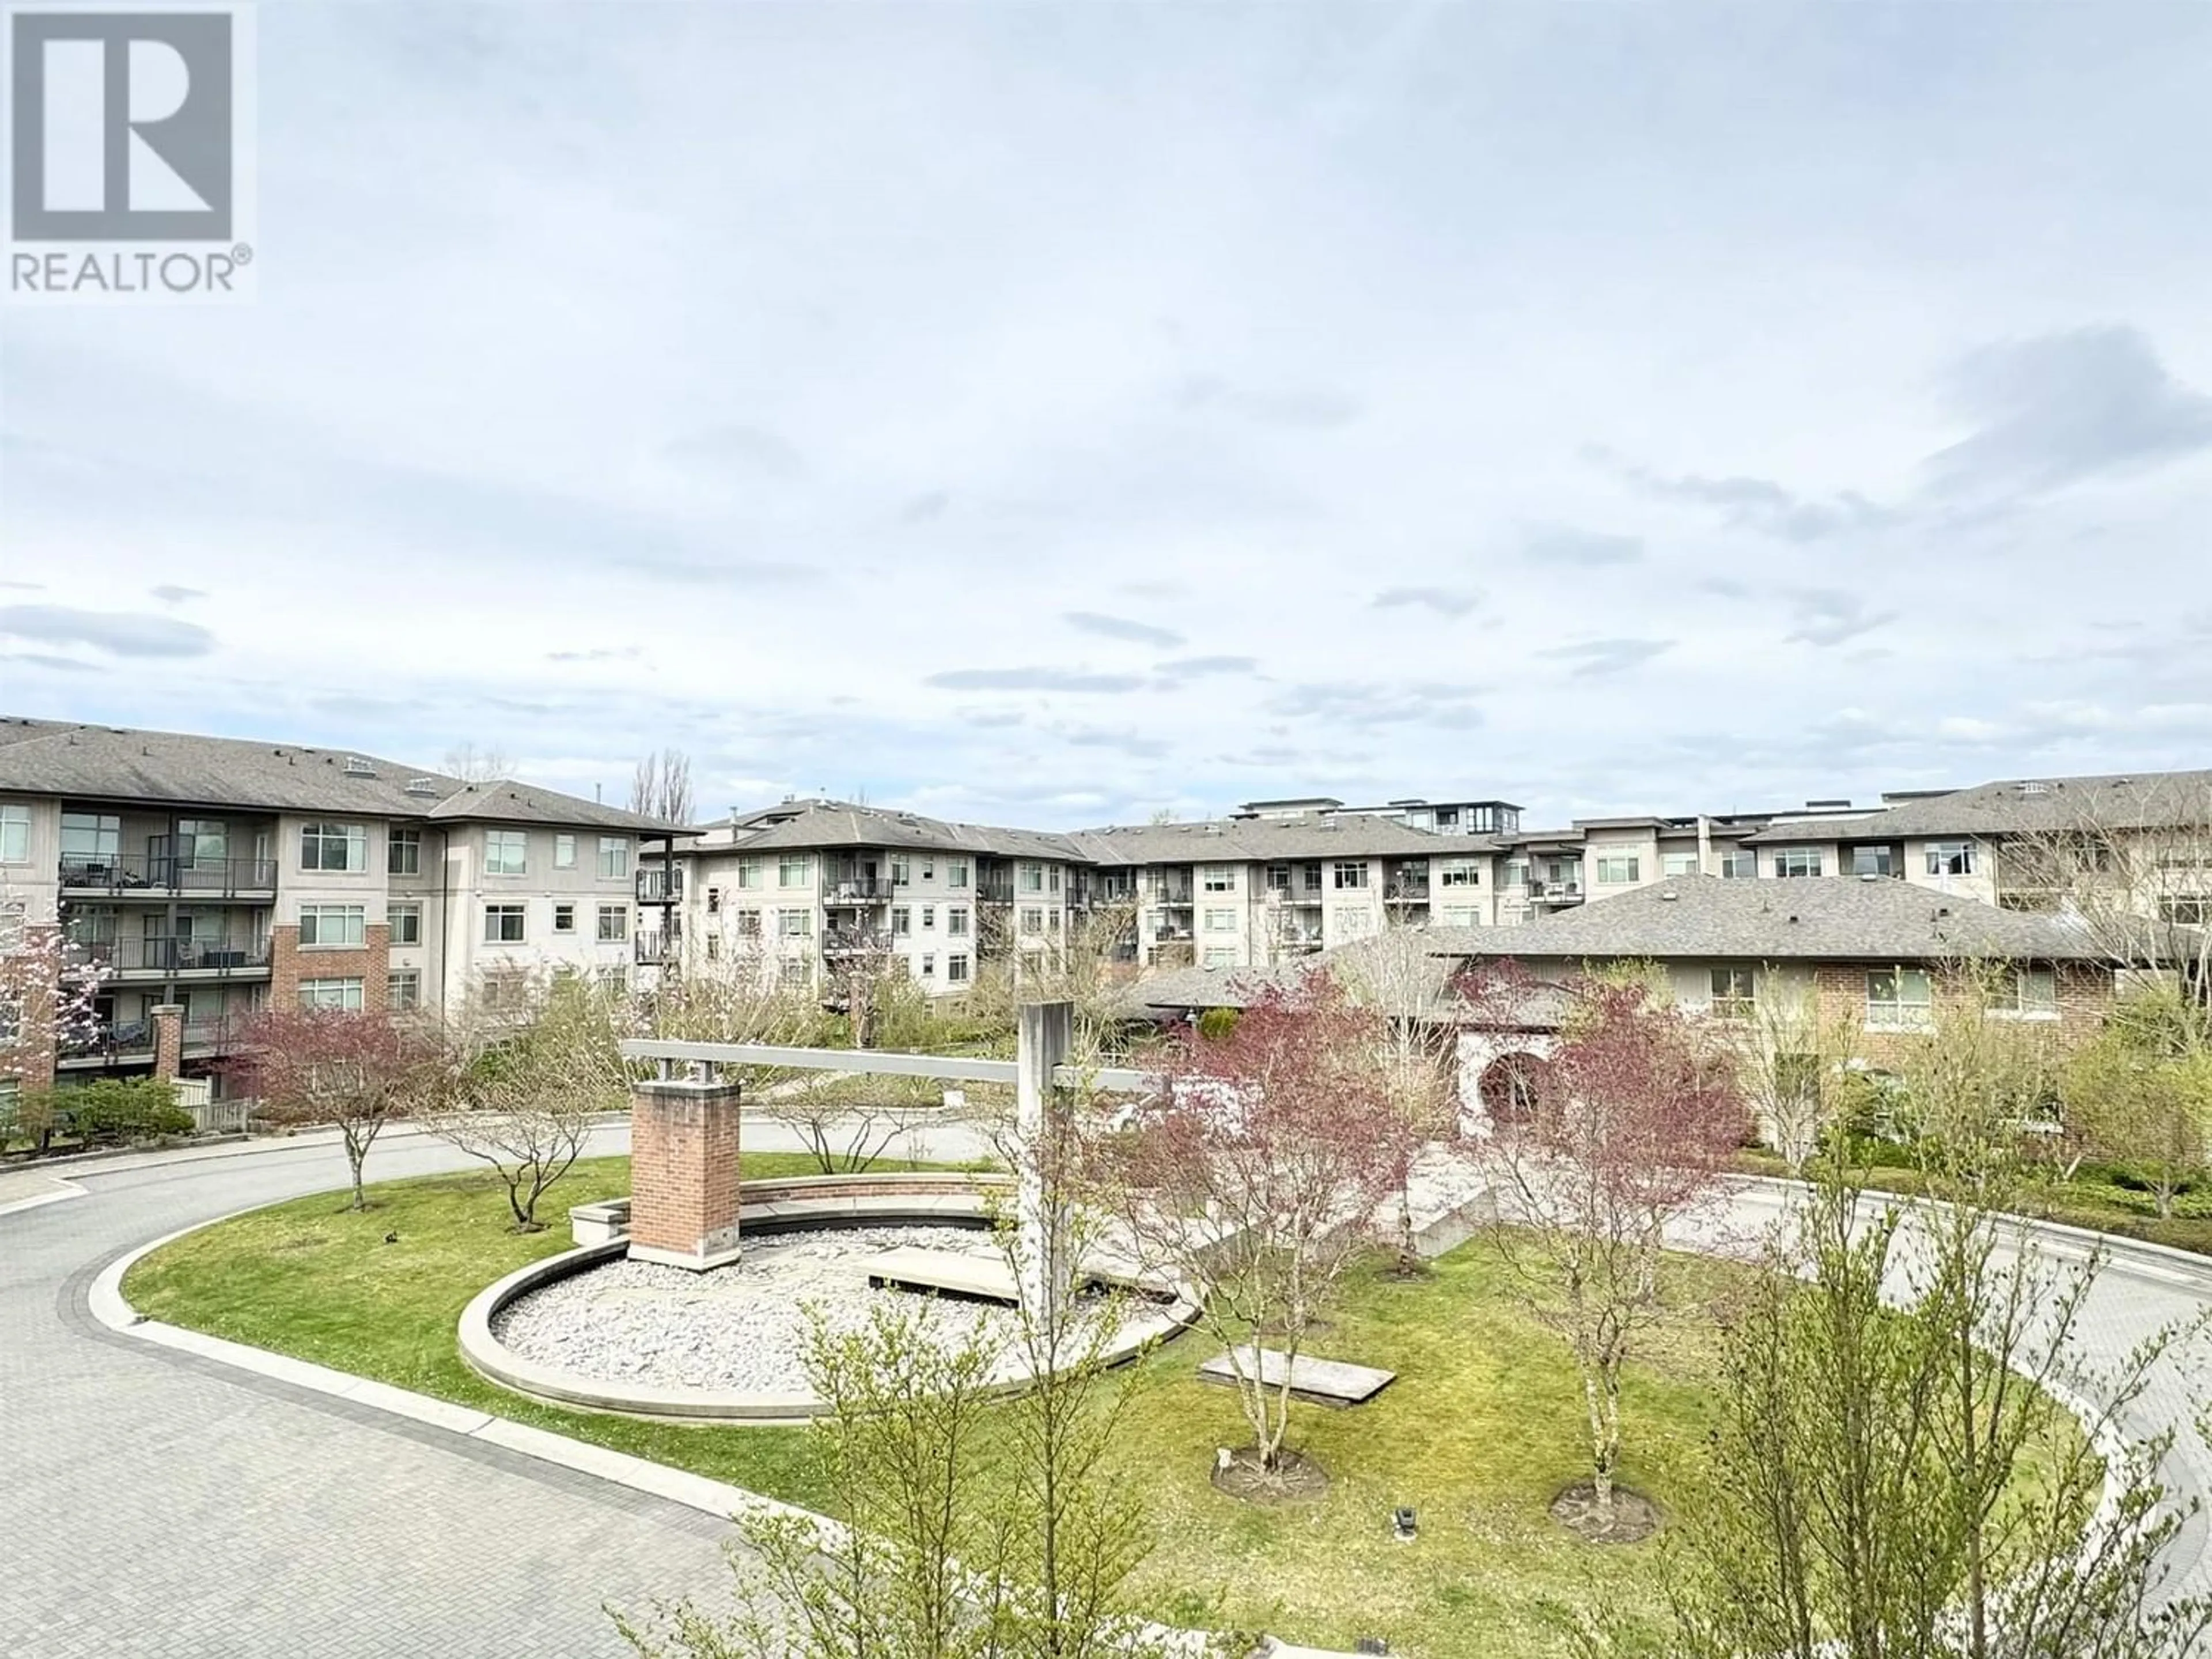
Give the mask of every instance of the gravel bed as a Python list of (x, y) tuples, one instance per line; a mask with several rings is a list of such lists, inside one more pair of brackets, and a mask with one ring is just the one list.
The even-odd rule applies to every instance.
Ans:
[[(519, 1356), (596, 1379), (678, 1387), (781, 1393), (807, 1392), (801, 1356), (811, 1305), (837, 1331), (858, 1330), (884, 1299), (915, 1301), (914, 1293), (870, 1288), (860, 1264), (883, 1251), (906, 1245), (998, 1256), (988, 1231), (945, 1226), (881, 1226), (762, 1236), (746, 1239), (739, 1262), (706, 1273), (619, 1259), (533, 1291), (509, 1304), (492, 1322), (494, 1337)], [(1012, 1333), (1012, 1314), (1003, 1306), (946, 1298), (930, 1298), (935, 1327), (953, 1342), (978, 1332), (1001, 1343)], [(1002, 1354), (998, 1370), (1011, 1375), (1017, 1362)]]

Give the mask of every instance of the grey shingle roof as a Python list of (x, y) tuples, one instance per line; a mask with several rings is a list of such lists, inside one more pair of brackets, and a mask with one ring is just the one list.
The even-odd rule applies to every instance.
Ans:
[(1972, 956), (2020, 960), (2102, 960), (2106, 954), (2082, 926), (2063, 916), (2013, 912), (1893, 880), (1865, 881), (1838, 878), (1753, 880), (1680, 877), (1528, 924), (1507, 928), (1431, 929), (1432, 950), (1462, 957), (1924, 961)]
[(1493, 852), (1499, 843), (1490, 836), (1444, 835), (1416, 830), (1384, 817), (1347, 817), (1310, 819), (1235, 819), (1139, 826), (1120, 826), (1075, 832), (1068, 837), (1091, 862), (1109, 866), (1395, 856), (1432, 858)]
[(891, 808), (826, 800), (803, 800), (735, 816), (708, 827), (708, 841), (690, 849), (705, 856), (735, 850), (824, 850), (871, 848), (931, 850), (1059, 861), (1081, 861), (1082, 857), (1066, 836), (941, 820)]
[(1771, 827), (1748, 839), (1759, 843), (1838, 840), (1881, 840), (1934, 836), (2003, 836), (2093, 830), (2136, 829), (2204, 822), (2212, 817), (2212, 769), (2041, 779), (2001, 780), (1935, 796), (1908, 800), (1861, 817), (1819, 820)]
[[(275, 811), (330, 811), (406, 818), (559, 823), (647, 833), (672, 828), (627, 811), (524, 783), (503, 782), (479, 785), (358, 751), (0, 716), (0, 793)], [(349, 769), (349, 761), (364, 763), (368, 770)]]

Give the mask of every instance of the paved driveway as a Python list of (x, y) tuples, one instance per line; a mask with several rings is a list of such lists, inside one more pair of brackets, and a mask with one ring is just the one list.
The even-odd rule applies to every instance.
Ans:
[[(117, 1335), (91, 1320), (84, 1292), (100, 1267), (147, 1240), (232, 1210), (337, 1185), (344, 1169), (336, 1146), (288, 1145), (71, 1170), (88, 1196), (0, 1216), (0, 1650), (14, 1659), (575, 1659), (624, 1653), (600, 1607), (720, 1589), (726, 1526), (699, 1512), (506, 1451)], [(2100, 1281), (2083, 1333), (2099, 1353), (2116, 1357), (2160, 1325), (2212, 1306), (2212, 1271), (2123, 1258)], [(392, 1140), (371, 1158), (373, 1179), (429, 1172), (464, 1162), (435, 1141)], [(2184, 1365), (2169, 1361), (2138, 1413), (2138, 1429), (2188, 1421), (2195, 1407)], [(2212, 1556), (2201, 1516), (2179, 1540), (2169, 1589), (2212, 1590)], [(2184, 1436), (2167, 1474), (2185, 1493), (2212, 1494), (2212, 1457), (2194, 1431)], [(1741, 1194), (1730, 1220), (1741, 1229), (1771, 1222), (1782, 1201), (1771, 1188)], [(950, 1142), (911, 1152), (958, 1158), (973, 1149)], [(620, 1151), (627, 1131), (614, 1129), (593, 1150)]]

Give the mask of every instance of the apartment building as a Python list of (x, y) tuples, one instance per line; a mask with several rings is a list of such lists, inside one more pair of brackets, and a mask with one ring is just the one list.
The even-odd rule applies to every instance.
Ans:
[(553, 970), (623, 978), (633, 971), (641, 911), (653, 932), (669, 902), (650, 889), (670, 847), (689, 832), (613, 808), (514, 781), (475, 783), (346, 750), (0, 717), (0, 933), (20, 954), (28, 940), (58, 933), (64, 972), (95, 986), (94, 1028), (41, 1048), (19, 987), (0, 1010), (0, 1040), (19, 1052), (15, 1081), (109, 1072), (206, 1070), (221, 1057), (240, 1017), (271, 1000), (354, 1009), (455, 1008), (524, 973)]

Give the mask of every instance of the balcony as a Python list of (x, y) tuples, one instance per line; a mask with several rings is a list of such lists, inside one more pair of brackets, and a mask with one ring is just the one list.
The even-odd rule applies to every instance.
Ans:
[(1548, 880), (1532, 878), (1527, 883), (1527, 894), (1529, 903), (1564, 908), (1583, 903), (1584, 896), (1581, 884), (1575, 880)]
[(202, 859), (151, 853), (119, 854), (97, 859), (70, 858), (60, 863), (58, 882), (64, 894), (94, 894), (112, 897), (266, 898), (274, 896), (277, 875), (276, 861), (267, 859)]
[(670, 868), (650, 863), (641, 865), (635, 872), (635, 898), (640, 904), (664, 904), (681, 902), (684, 893), (684, 867), (679, 866)]
[(822, 950), (825, 957), (840, 957), (886, 951), (891, 948), (892, 936), (884, 930), (857, 928), (830, 928), (823, 935)]
[(265, 975), (270, 968), (268, 942), (126, 937), (111, 940), (71, 941), (66, 948), (65, 963), (71, 968), (97, 968), (118, 980), (136, 977), (235, 977)]
[(1194, 940), (1194, 929), (1188, 921), (1162, 921), (1155, 922), (1153, 934), (1154, 941), (1163, 943), (1181, 941), (1187, 942)]
[(822, 896), (823, 904), (832, 907), (868, 905), (887, 902), (891, 897), (893, 884), (890, 878), (825, 874)]
[(639, 928), (633, 935), (633, 959), (638, 965), (669, 965), (679, 961), (681, 928), (672, 924), (665, 928)]
[(1430, 884), (1426, 878), (1389, 880), (1384, 885), (1385, 902), (1400, 903), (1428, 903), (1431, 896)]

